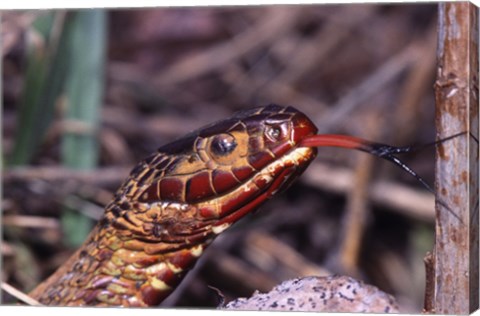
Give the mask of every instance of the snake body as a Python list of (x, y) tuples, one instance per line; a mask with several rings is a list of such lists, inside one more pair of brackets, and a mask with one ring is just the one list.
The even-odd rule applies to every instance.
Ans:
[(156, 306), (172, 292), (215, 237), (235, 222), (258, 207), (281, 189), (286, 188), (308, 165), (316, 155), (316, 148), (302, 147), (297, 146), (301, 140), (316, 133), (316, 127), (304, 114), (291, 107), (271, 105), (240, 112), (230, 118), (199, 129), (161, 148), (135, 166), (112, 200), (105, 208), (105, 212), (83, 245), (57, 271), (30, 293), (31, 297), (46, 305), (95, 306)]

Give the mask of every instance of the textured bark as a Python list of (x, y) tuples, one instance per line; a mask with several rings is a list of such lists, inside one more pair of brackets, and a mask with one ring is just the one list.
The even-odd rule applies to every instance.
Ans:
[[(436, 190), (438, 194), (436, 205), (436, 224), (434, 298), (434, 312), (445, 314), (467, 314), (478, 309), (478, 262), (479, 258), (478, 245), (478, 96), (478, 9), (472, 4), (465, 2), (439, 4), (439, 39), (437, 55), (438, 60), (437, 79), (435, 86), (437, 137), (441, 139), (463, 131), (467, 133), (437, 147), (436, 158)], [(453, 216), (452, 210), (458, 217)]]

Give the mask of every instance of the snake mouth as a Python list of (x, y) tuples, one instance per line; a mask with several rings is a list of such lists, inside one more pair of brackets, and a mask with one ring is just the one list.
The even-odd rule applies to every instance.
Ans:
[(294, 147), (287, 153), (272, 162), (256, 173), (249, 179), (231, 191), (215, 198), (213, 200), (200, 203), (194, 206), (198, 209), (198, 216), (203, 222), (208, 224), (202, 227), (202, 230), (209, 229), (217, 235), (247, 214), (256, 209), (267, 200), (281, 190), (285, 190), (306, 168), (315, 157), (317, 152), (317, 148), (307, 147)]

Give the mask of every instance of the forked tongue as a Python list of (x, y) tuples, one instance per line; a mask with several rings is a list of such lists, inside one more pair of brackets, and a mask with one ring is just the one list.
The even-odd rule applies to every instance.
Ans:
[[(424, 187), (432, 193), (435, 194), (435, 192), (423, 179), (398, 158), (393, 155), (397, 154), (406, 153), (422, 148), (433, 145), (435, 145), (465, 133), (460, 133), (435, 142), (417, 147), (410, 146), (404, 147), (397, 147), (365, 140), (360, 138), (345, 135), (325, 134), (310, 136), (304, 139), (299, 143), (299, 147), (337, 147), (360, 150), (387, 160), (397, 165), (417, 179)], [(449, 207), (443, 201), (439, 200), (439, 203), (443, 206), (462, 223), (462, 221), (459, 216)]]

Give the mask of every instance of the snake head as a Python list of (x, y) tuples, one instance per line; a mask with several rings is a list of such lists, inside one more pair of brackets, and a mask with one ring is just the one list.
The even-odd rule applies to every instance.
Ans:
[(302, 113), (291, 107), (283, 107), (276, 105), (270, 105), (265, 107), (255, 108), (237, 113), (231, 118), (208, 125), (158, 149), (158, 152), (146, 160), (146, 164), (160, 171), (155, 180), (138, 199), (145, 202), (160, 201), (169, 201), (183, 203), (194, 203), (217, 198), (221, 194), (231, 191), (251, 178), (267, 166), (293, 150), (301, 140), (316, 133), (317, 129), (309, 119)]
[(159, 148), (157, 152), (143, 160), (132, 172), (122, 192), (132, 201), (140, 205), (162, 204), (160, 215), (165, 220), (176, 224), (175, 229), (168, 229), (170, 233), (195, 230), (195, 226), (202, 227), (225, 227), (256, 208), (281, 189), (285, 189), (308, 165), (316, 154), (316, 148), (298, 146), (302, 140), (315, 134), (317, 129), (307, 116), (294, 108), (275, 105), (269, 105), (238, 112), (232, 117), (201, 128), (173, 142)]

